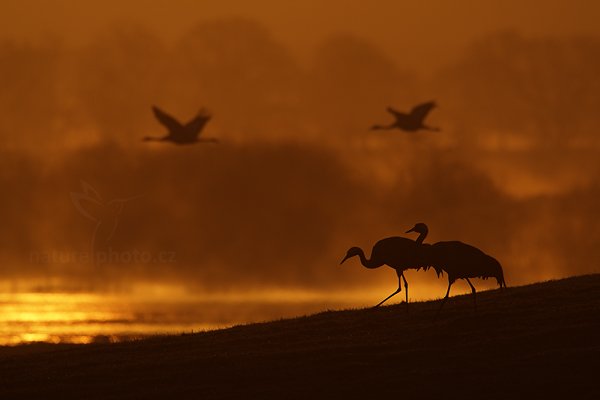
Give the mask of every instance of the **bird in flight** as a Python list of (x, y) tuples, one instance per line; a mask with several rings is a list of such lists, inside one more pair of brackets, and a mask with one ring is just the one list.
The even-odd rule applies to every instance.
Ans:
[(390, 107), (386, 110), (393, 115), (396, 120), (389, 125), (375, 125), (371, 127), (371, 130), (385, 130), (398, 129), (406, 131), (413, 132), (420, 130), (439, 131), (440, 129), (435, 127), (431, 127), (424, 124), (424, 121), (427, 116), (436, 105), (435, 101), (430, 101), (416, 106), (408, 113), (400, 112)]
[(207, 123), (211, 119), (211, 115), (204, 109), (200, 110), (194, 118), (185, 124), (182, 124), (173, 117), (155, 106), (151, 108), (158, 121), (168, 129), (168, 135), (161, 137), (157, 137), (147, 136), (142, 139), (145, 141), (169, 141), (179, 145), (199, 143), (200, 142), (209, 142), (216, 143), (219, 141), (214, 138), (199, 138), (200, 134)]

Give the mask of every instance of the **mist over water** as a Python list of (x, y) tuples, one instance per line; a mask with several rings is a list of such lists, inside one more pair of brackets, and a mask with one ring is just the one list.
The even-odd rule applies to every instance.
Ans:
[[(427, 241), (460, 240), (477, 246), (501, 261), (509, 285), (599, 271), (600, 171), (597, 164), (600, 96), (600, 39), (596, 36), (534, 36), (504, 31), (483, 33), (448, 63), (438, 65), (428, 78), (365, 35), (338, 32), (319, 39), (308, 62), (299, 62), (296, 50), (280, 40), (278, 33), (256, 19), (232, 17), (201, 21), (167, 41), (161, 31), (138, 23), (116, 23), (76, 45), (57, 40), (3, 40), (0, 44), (0, 73), (6, 83), (0, 94), (0, 220), (1, 280), (7, 293), (129, 293), (139, 282), (176, 286), (189, 293), (245, 293), (258, 290), (315, 291), (321, 296), (346, 290), (362, 290), (376, 300), (395, 288), (395, 276), (390, 269), (366, 270), (356, 262), (338, 265), (347, 248), (358, 245), (367, 251), (382, 237), (400, 235), (417, 222), (426, 222), (431, 230)], [(214, 116), (203, 135), (219, 138), (221, 144), (184, 147), (143, 143), (140, 138), (164, 132), (149, 110), (154, 103), (184, 122), (206, 105)], [(386, 106), (409, 110), (415, 103), (435, 99), (439, 105), (428, 118), (442, 132), (369, 132), (372, 124), (392, 122)], [(172, 324), (183, 331), (199, 320), (218, 325), (317, 311), (314, 301), (304, 305), (241, 308), (226, 321), (194, 314)], [(443, 296), (443, 282), (430, 273), (411, 274), (411, 299)], [(99, 319), (137, 325), (137, 317), (108, 314)], [(73, 192), (87, 199), (79, 207), (73, 200)], [(112, 334), (103, 328), (90, 335)]]

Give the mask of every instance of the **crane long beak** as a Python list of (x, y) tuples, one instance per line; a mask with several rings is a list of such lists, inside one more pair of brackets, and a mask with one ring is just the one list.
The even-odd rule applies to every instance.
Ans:
[(348, 256), (347, 254), (340, 263), (340, 265), (344, 263), (348, 258), (350, 258), (349, 254)]
[(405, 233), (408, 233), (416, 231), (414, 229), (414, 227), (412, 228), (411, 229), (406, 231)]

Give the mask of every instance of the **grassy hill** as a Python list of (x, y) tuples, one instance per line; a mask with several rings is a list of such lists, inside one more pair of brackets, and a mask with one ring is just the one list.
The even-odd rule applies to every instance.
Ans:
[(0, 349), (0, 398), (96, 398), (100, 399), (123, 398), (359, 398), (363, 399), (468, 398), (498, 399), (535, 398), (600, 398), (600, 274), (479, 293), (477, 313), (473, 311), (470, 296), (452, 297), (439, 318), (434, 317), (440, 301), (411, 303), (408, 314), (403, 304), (374, 309), (323, 312), (316, 315), (196, 334), (161, 337), (119, 344), (69, 345), (34, 345)]

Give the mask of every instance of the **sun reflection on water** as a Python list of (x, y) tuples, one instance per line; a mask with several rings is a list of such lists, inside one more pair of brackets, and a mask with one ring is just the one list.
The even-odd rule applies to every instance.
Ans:
[(186, 307), (171, 306), (169, 311), (150, 302), (135, 301), (115, 295), (68, 293), (0, 293), (0, 345), (13, 345), (34, 342), (63, 343), (90, 343), (96, 341), (117, 341), (157, 334), (186, 332), (213, 329), (229, 325), (225, 323), (196, 323), (186, 316)]
[(159, 334), (175, 334), (222, 328), (238, 324), (313, 313), (338, 306), (353, 306), (347, 301), (326, 301), (315, 294), (299, 292), (289, 293), (275, 291), (261, 294), (257, 292), (244, 295), (229, 293), (208, 295), (201, 298), (178, 296), (154, 297), (151, 291), (149, 296), (92, 294), (86, 293), (0, 293), (0, 345), (15, 345), (34, 342), (67, 343), (113, 342)]
[[(217, 293), (191, 294), (176, 287), (152, 285), (136, 287), (124, 294), (23, 292), (19, 293), (0, 293), (0, 345), (15, 345), (34, 342), (67, 343), (115, 342), (161, 334), (180, 334), (228, 327), (234, 325), (311, 314), (327, 310), (370, 306), (379, 301), (392, 287), (369, 288), (365, 290), (329, 292), (278, 289), (249, 291), (242, 293), (237, 291)], [(443, 282), (432, 286), (417, 286), (411, 293), (411, 300), (439, 297), (443, 292)], [(457, 287), (456, 295), (462, 291)]]

